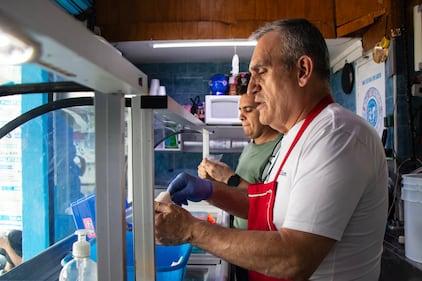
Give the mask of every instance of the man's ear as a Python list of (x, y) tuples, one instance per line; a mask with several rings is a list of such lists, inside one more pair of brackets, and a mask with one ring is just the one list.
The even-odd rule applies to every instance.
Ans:
[(299, 86), (303, 87), (304, 86), (308, 83), (312, 73), (313, 69), (313, 63), (312, 59), (308, 56), (301, 56), (298, 60), (298, 70), (297, 77), (299, 85)]

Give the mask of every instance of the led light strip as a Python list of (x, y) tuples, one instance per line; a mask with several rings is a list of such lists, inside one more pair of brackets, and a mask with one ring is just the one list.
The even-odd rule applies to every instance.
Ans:
[(154, 48), (174, 48), (195, 47), (227, 47), (248, 46), (254, 46), (256, 45), (256, 41), (250, 40), (246, 41), (190, 41), (182, 42), (160, 43), (155, 43), (151, 46)]

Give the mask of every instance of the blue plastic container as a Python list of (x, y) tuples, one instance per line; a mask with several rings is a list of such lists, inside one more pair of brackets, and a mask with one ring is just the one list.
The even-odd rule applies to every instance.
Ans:
[[(155, 246), (156, 256), (156, 281), (182, 281), (185, 275), (187, 263), (191, 254), (192, 246), (191, 244), (181, 244), (183, 245), (171, 246), (165, 246), (157, 245)], [(135, 280), (133, 247), (133, 235), (131, 231), (126, 231), (127, 263), (127, 281), (131, 281)], [(91, 242), (91, 259), (96, 261), (96, 241), (94, 238)]]
[(186, 270), (188, 260), (191, 252), (192, 246), (191, 244), (181, 244), (183, 245), (171, 246), (164, 246), (156, 245), (156, 281), (177, 280), (183, 280)]
[(212, 93), (212, 95), (226, 95), (229, 89), (229, 83), (228, 78), (226, 75), (222, 74), (216, 74), (212, 76), (209, 81), (209, 86)]
[[(192, 244), (181, 244), (183, 245), (170, 246), (155, 245), (156, 257), (156, 281), (179, 281), (183, 280), (185, 273), (188, 260), (192, 250)], [(71, 204), (75, 224), (78, 229), (89, 229), (95, 231), (95, 194), (91, 194)], [(126, 259), (127, 269), (127, 281), (134, 281), (134, 264), (133, 241), (133, 232), (129, 230), (126, 233), (126, 251), (127, 255)], [(97, 260), (96, 240), (95, 235), (90, 237), (91, 251), (91, 259), (95, 261)], [(128, 230), (131, 229), (131, 223), (127, 220)], [(130, 207), (127, 205), (127, 211), (131, 211)]]

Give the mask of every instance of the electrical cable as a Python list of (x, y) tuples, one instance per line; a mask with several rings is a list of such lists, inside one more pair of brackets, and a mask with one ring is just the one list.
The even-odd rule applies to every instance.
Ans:
[[(390, 207), (388, 211), (388, 216), (390, 216), (393, 209), (395, 206), (394, 215), (394, 220), (396, 221), (403, 222), (402, 213), (401, 209), (399, 205), (400, 201), (399, 200), (401, 196), (400, 180), (402, 176), (402, 168), (406, 165), (410, 163), (414, 167), (410, 170), (414, 170), (417, 165), (422, 166), (422, 161), (416, 157), (416, 130), (414, 122), (414, 118), (412, 106), (412, 96), (411, 91), (412, 83), (409, 78), (410, 76), (408, 57), (406, 50), (408, 50), (407, 25), (406, 21), (404, 20), (402, 24), (401, 31), (403, 38), (404, 48), (404, 58), (403, 62), (404, 74), (404, 81), (406, 85), (406, 101), (408, 114), (408, 118), (409, 132), (410, 142), (411, 156), (400, 163), (397, 168), (396, 173), (396, 177), (393, 189), (393, 198)], [(400, 3), (401, 15), (403, 19), (406, 19), (406, 11), (407, 13), (406, 4), (407, 2), (402, 0)], [(393, 158), (397, 167), (398, 156), (394, 154), (398, 153), (394, 150), (393, 153)], [(397, 104), (394, 105), (396, 108)]]
[(173, 136), (186, 133), (195, 133), (202, 134), (202, 132), (197, 130), (187, 129), (181, 129), (183, 130), (176, 131), (164, 137), (157, 141), (154, 145), (154, 149), (158, 147), (158, 145), (159, 145), (167, 139)]
[[(412, 107), (412, 97), (411, 90), (412, 84), (409, 78), (410, 77), (409, 64), (408, 59), (409, 61), (407, 50), (409, 50), (408, 46), (407, 29), (407, 25), (406, 20), (403, 20), (402, 29), (403, 38), (404, 42), (404, 57), (403, 61), (404, 75), (404, 80), (406, 84), (406, 99), (408, 115), (409, 132), (410, 140), (411, 156), (411, 160), (416, 160), (416, 148), (415, 144), (416, 138), (416, 129), (414, 123), (414, 119)], [(402, 0), (401, 5), (402, 19), (406, 19), (406, 11), (407, 13), (406, 5), (407, 1)]]
[[(397, 172), (398, 171), (395, 181), (393, 191), (393, 197), (390, 208), (389, 208), (388, 212), (388, 216), (391, 214), (392, 210), (395, 205), (397, 200), (402, 198), (398, 198), (401, 196), (400, 181), (402, 174), (400, 171), (403, 166), (409, 162), (413, 164), (415, 162), (419, 164), (419, 168), (418, 168), (410, 173), (417, 173), (418, 171), (422, 171), (422, 161), (418, 159), (413, 159), (409, 158), (405, 160), (398, 166)], [(397, 215), (397, 209), (396, 212), (394, 220), (395, 219), (401, 221), (400, 215)]]
[[(32, 109), (22, 114), (14, 119), (10, 121), (0, 128), (0, 139), (7, 135), (12, 131), (23, 124), (41, 115), (55, 110), (60, 109), (76, 106), (90, 106), (94, 105), (94, 97), (78, 97), (76, 98), (72, 98), (62, 99), (47, 103)], [(125, 107), (131, 107), (131, 101), (128, 97), (125, 100)]]
[(59, 109), (76, 106), (80, 106), (93, 105), (94, 101), (93, 97), (80, 97), (78, 98), (72, 98), (59, 100), (39, 106), (28, 111), (22, 114), (14, 119), (10, 121), (0, 128), (0, 139), (2, 138), (18, 127), (32, 119), (33, 119), (43, 114)]

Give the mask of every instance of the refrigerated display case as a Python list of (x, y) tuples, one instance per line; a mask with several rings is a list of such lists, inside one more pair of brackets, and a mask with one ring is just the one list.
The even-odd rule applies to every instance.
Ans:
[[(23, 202), (22, 216), (24, 233), (24, 244), (42, 245), (36, 252), (31, 253), (22, 265), (2, 276), (0, 280), (31, 280), (56, 280), (61, 267), (60, 260), (71, 248), (74, 238), (69, 229), (60, 224), (70, 219), (67, 205), (95, 189), (96, 195), (98, 267), (100, 281), (122, 280), (126, 277), (125, 254), (125, 204), (127, 192), (131, 192), (133, 212), (134, 250), (136, 262), (135, 275), (137, 280), (155, 280), (153, 217), (154, 179), (154, 118), (176, 122), (188, 130), (204, 131), (204, 123), (192, 115), (168, 96), (147, 96), (147, 77), (111, 46), (95, 35), (49, 0), (29, 1), (22, 5), (21, 1), (5, 0), (0, 7), (1, 23), (37, 43), (38, 54), (32, 63), (41, 70), (37, 70), (43, 79), (34, 82), (20, 81), (13, 85), (2, 85), (1, 96), (12, 96), (33, 97), (36, 102), (24, 110), (22, 115), (7, 121), (6, 127), (1, 128), (5, 136), (20, 129), (21, 124), (35, 122), (28, 130), (26, 142), (36, 146), (37, 153), (30, 152), (26, 163), (31, 163), (26, 169), (34, 175), (31, 184), (39, 182), (36, 188), (24, 194), (31, 203)], [(55, 128), (63, 131), (46, 132)], [(61, 168), (64, 174), (55, 174)], [(80, 92), (89, 92), (88, 97)], [(71, 92), (77, 97), (68, 97)], [(31, 215), (38, 217), (30, 221)], [(30, 230), (24, 231), (32, 223)], [(73, 196), (71, 190), (77, 192)]]
[[(37, 49), (37, 55), (32, 63), (60, 76), (66, 81), (70, 81), (91, 89), (94, 93), (95, 153), (95, 169), (97, 204), (97, 236), (99, 276), (100, 280), (123, 280), (125, 275), (124, 207), (125, 199), (125, 165), (124, 126), (125, 96), (139, 96), (147, 92), (147, 76), (138, 69), (117, 52), (112, 46), (94, 34), (52, 1), (3, 1), (0, 9), (2, 29), (10, 31), (29, 39)], [(138, 247), (150, 250), (153, 245), (153, 233), (147, 231), (152, 228), (152, 211), (146, 215), (134, 220), (134, 229), (143, 240), (135, 241)], [(146, 251), (136, 258), (142, 262), (138, 279), (154, 280), (155, 276), (153, 259), (154, 251)], [(41, 263), (34, 273), (34, 264), (31, 272), (26, 270), (27, 274), (35, 274), (32, 279), (55, 280), (50, 269), (41, 270)], [(142, 208), (153, 208), (141, 202), (148, 200), (144, 197), (133, 196), (133, 207), (142, 205)], [(55, 260), (44, 257), (50, 268), (60, 269), (60, 263), (50, 264)], [(137, 180), (133, 182), (141, 189), (149, 189)], [(57, 249), (66, 244), (56, 243), (49, 247)], [(137, 119), (134, 124), (148, 121)], [(26, 237), (24, 228), (24, 241), (28, 240), (31, 234)], [(147, 157), (150, 167), (152, 162), (152, 157)], [(35, 163), (35, 157), (33, 168), (43, 167)], [(146, 114), (152, 114), (153, 109), (148, 109)], [(50, 200), (43, 200), (44, 204), (49, 204)], [(141, 227), (144, 221), (149, 227)], [(31, 278), (21, 276), (18, 280)], [(152, 172), (144, 177), (153, 177)], [(49, 248), (46, 255), (54, 251)], [(48, 214), (45, 214), (45, 218), (38, 223), (44, 222)]]

